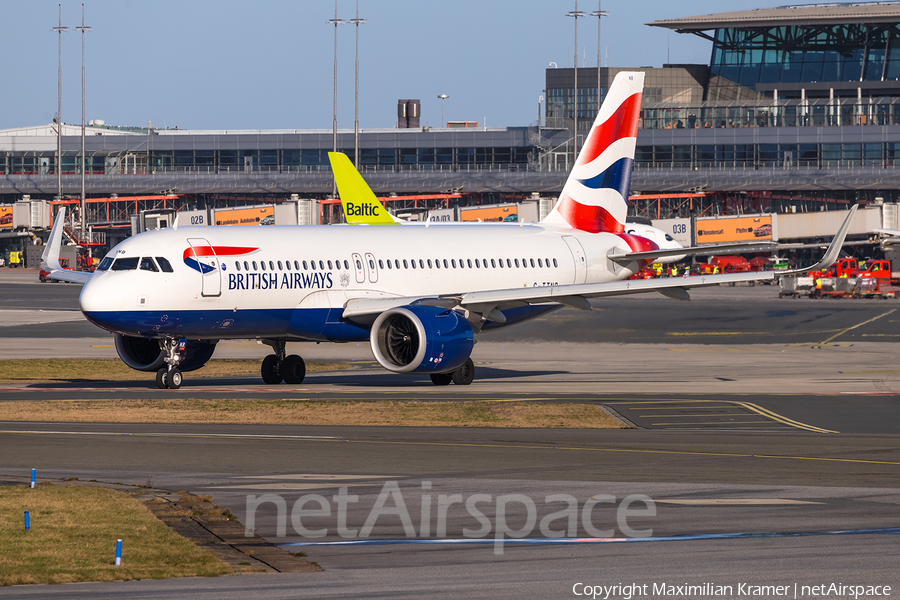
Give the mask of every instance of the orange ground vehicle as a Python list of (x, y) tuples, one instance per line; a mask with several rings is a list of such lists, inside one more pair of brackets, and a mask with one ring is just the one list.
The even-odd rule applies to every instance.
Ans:
[(718, 267), (719, 272), (724, 273), (735, 273), (748, 272), (752, 270), (751, 263), (741, 256), (713, 256), (709, 264), (713, 267)]
[(867, 265), (865, 269), (858, 269), (849, 274), (850, 277), (875, 277), (881, 279), (891, 279), (891, 265), (889, 260), (875, 260), (873, 261), (868, 261)]
[(836, 261), (824, 274), (825, 277), (842, 277), (845, 273), (848, 276), (856, 276), (852, 274), (858, 270), (858, 261), (854, 258), (841, 258)]

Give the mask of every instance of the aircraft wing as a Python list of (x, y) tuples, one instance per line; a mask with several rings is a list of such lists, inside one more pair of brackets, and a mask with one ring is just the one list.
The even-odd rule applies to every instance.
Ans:
[(59, 262), (59, 255), (63, 230), (63, 225), (66, 211), (65, 207), (61, 207), (52, 228), (50, 236), (49, 242), (45, 247), (41, 259), (41, 268), (48, 272), (47, 278), (62, 281), (81, 284), (85, 284), (91, 277), (92, 273), (80, 271), (76, 271), (62, 268)]
[(343, 318), (364, 322), (372, 320), (383, 311), (400, 306), (417, 304), (464, 310), (469, 320), (474, 325), (487, 320), (501, 322), (507, 320), (501, 311), (508, 308), (519, 306), (554, 302), (585, 310), (591, 310), (590, 298), (657, 292), (674, 299), (689, 300), (688, 289), (736, 282), (773, 280), (776, 276), (795, 275), (810, 271), (827, 269), (837, 258), (857, 208), (854, 206), (821, 260), (811, 267), (778, 272), (768, 271), (639, 280), (623, 280), (595, 283), (481, 291), (425, 297), (365, 298), (351, 299), (346, 303)]
[[(719, 255), (737, 252), (765, 252), (799, 247), (795, 244), (780, 244), (773, 242), (767, 242), (753, 243), (742, 242), (738, 243), (719, 244), (664, 250), (633, 252), (622, 252), (610, 254), (608, 258), (613, 261), (624, 264), (636, 260), (652, 260), (669, 256), (692, 255)], [(843, 231), (845, 235), (859, 205), (853, 205), (838, 234)], [(900, 235), (900, 231), (892, 230), (877, 229), (876, 232), (886, 233), (890, 235)]]

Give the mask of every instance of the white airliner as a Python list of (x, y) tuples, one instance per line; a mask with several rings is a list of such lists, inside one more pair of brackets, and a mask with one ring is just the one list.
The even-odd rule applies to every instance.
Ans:
[[(347, 225), (336, 226), (172, 227), (132, 236), (112, 249), (92, 275), (60, 269), (58, 256), (64, 210), (60, 210), (43, 259), (51, 278), (85, 283), (79, 301), (87, 320), (115, 334), (116, 352), (129, 367), (155, 373), (158, 387), (179, 388), (183, 372), (198, 369), (209, 360), (219, 339), (257, 339), (272, 346), (274, 352), (263, 360), (261, 372), (265, 383), (302, 383), (306, 371), (301, 357), (287, 354), (286, 343), (308, 341), (353, 342), (368, 341), (379, 364), (396, 373), (428, 373), (436, 385), (472, 383), (475, 368), (470, 357), (477, 332), (526, 320), (563, 305), (590, 310), (589, 298), (656, 291), (675, 299), (688, 299), (686, 288), (775, 277), (773, 272), (746, 273), (635, 281), (625, 279), (653, 261), (670, 256), (706, 253), (702, 248), (659, 249), (652, 240), (626, 232), (625, 222), (644, 73), (618, 73), (553, 211), (540, 223), (433, 224), (426, 227)], [(855, 211), (854, 207), (821, 262), (810, 269), (821, 269), (834, 262)]]

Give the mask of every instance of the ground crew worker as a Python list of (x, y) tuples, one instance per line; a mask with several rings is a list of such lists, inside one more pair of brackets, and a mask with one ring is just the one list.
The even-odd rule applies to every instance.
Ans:
[(713, 268), (713, 274), (718, 274), (718, 265), (715, 265)]
[(677, 267), (673, 266), (671, 270), (671, 276), (676, 278), (678, 271)]

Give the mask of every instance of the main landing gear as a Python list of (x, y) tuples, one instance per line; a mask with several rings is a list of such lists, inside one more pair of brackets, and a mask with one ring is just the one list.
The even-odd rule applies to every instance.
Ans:
[(166, 338), (159, 341), (161, 349), (166, 355), (165, 361), (166, 365), (158, 370), (156, 376), (156, 382), (159, 389), (177, 389), (181, 387), (183, 380), (183, 376), (181, 371), (177, 366), (182, 357), (181, 354), (184, 350), (186, 345), (186, 339), (177, 340), (173, 338)]
[(263, 381), (267, 384), (278, 384), (283, 382), (290, 384), (299, 384), (303, 382), (306, 372), (305, 361), (298, 355), (286, 355), (285, 342), (272, 340), (261, 340), (273, 348), (274, 354), (266, 356), (261, 365), (261, 374)]
[(456, 370), (449, 373), (441, 373), (431, 374), (431, 379), (434, 384), (440, 386), (445, 386), (450, 384), (451, 382), (457, 385), (470, 385), (474, 379), (475, 373), (474, 363), (470, 358), (460, 367)]

